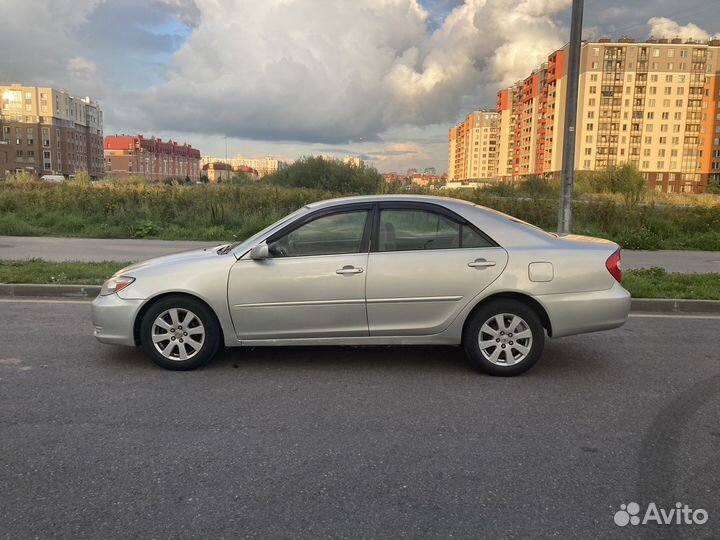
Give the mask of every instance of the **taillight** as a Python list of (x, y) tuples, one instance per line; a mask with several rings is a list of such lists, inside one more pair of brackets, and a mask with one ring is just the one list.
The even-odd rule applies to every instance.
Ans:
[(617, 249), (607, 260), (606, 263), (606, 267), (610, 274), (620, 283), (622, 282), (622, 271), (620, 266), (621, 256), (621, 249)]

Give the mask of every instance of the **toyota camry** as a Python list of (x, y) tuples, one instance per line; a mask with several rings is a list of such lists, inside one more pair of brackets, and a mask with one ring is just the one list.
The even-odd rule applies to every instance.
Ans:
[(189, 370), (205, 364), (223, 347), (310, 345), (462, 345), (472, 366), (492, 375), (516, 375), (532, 367), (541, 356), (546, 335), (553, 338), (615, 328), (627, 322), (631, 295), (621, 286), (620, 247), (604, 239), (571, 235), (560, 237), (502, 213), (464, 201), (441, 197), (388, 195), (343, 198), (309, 204), (244, 241), (157, 258), (129, 266), (108, 280), (91, 306), (95, 337), (104, 343), (143, 347), (153, 361), (166, 369)]

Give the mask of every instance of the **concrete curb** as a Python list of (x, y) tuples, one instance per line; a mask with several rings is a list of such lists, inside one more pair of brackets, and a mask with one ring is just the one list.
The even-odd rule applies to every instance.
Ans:
[[(92, 285), (67, 285), (45, 284), (0, 284), (0, 298), (47, 298), (60, 299), (91, 300), (99, 294), (101, 286)], [(662, 299), (651, 299), (633, 298), (631, 302), (631, 312), (663, 313), (715, 313), (720, 314), (720, 301), (710, 300)]]
[(720, 301), (714, 300), (698, 300), (676, 299), (655, 299), (633, 298), (631, 302), (631, 312), (638, 312), (669, 313), (720, 313)]
[(0, 284), (0, 298), (37, 298), (84, 299), (91, 300), (99, 294), (101, 287), (94, 285), (70, 285), (48, 284)]

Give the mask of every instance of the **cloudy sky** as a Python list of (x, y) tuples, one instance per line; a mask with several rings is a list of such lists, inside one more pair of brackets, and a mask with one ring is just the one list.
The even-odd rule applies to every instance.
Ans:
[[(290, 160), (307, 154), (361, 155), (382, 171), (434, 166), (441, 172), (447, 169), (447, 129), (476, 107), (494, 107), (496, 91), (522, 77), (569, 38), (570, 0), (0, 0), (3, 22), (0, 37), (0, 82), (61, 86), (78, 95), (90, 95), (102, 103), (106, 133), (140, 133), (192, 143), (205, 154), (224, 156), (226, 140), (229, 155), (272, 156)], [(707, 38), (720, 32), (720, 11), (715, 0), (585, 0), (584, 38), (612, 35)]]

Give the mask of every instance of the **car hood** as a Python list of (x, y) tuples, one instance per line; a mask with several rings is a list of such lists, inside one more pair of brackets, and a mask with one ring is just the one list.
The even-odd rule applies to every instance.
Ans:
[(135, 277), (135, 274), (141, 273), (147, 270), (154, 270), (179, 264), (193, 262), (201, 260), (216, 259), (219, 257), (229, 257), (232, 261), (236, 261), (232, 253), (224, 254), (220, 254), (219, 251), (228, 244), (223, 245), (218, 245), (206, 248), (197, 249), (154, 258), (139, 262), (121, 269), (113, 276), (128, 275)]

